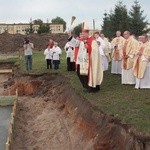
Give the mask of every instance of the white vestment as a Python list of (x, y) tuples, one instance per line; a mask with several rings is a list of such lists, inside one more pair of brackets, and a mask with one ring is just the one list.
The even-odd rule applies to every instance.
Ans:
[(126, 57), (129, 57), (127, 59), (123, 58), (122, 61), (122, 84), (135, 84), (135, 77), (133, 73), (133, 60), (135, 53), (137, 49), (138, 43), (133, 37), (129, 37), (129, 39), (127, 39), (124, 43), (123, 49), (122, 49), (124, 57), (128, 56)]
[(101, 61), (101, 63), (103, 71), (109, 70), (108, 69), (108, 61), (106, 56), (104, 52), (105, 47), (105, 43), (103, 39), (100, 37), (95, 40), (100, 42), (99, 50)]
[(113, 74), (121, 74), (122, 72), (122, 67), (121, 69), (122, 61), (123, 60), (116, 61), (112, 59), (112, 63), (111, 72)]
[(136, 89), (143, 88), (150, 88), (150, 61), (148, 64), (143, 78), (139, 79), (140, 78), (136, 78), (136, 83), (135, 87)]
[(66, 52), (66, 58), (70, 58), (70, 62), (74, 62), (74, 48), (69, 45), (69, 42), (67, 42), (64, 48)]
[(135, 84), (135, 78), (133, 74), (133, 69), (132, 68), (127, 70), (123, 69), (122, 70), (122, 84)]
[[(122, 67), (121, 69), (122, 61), (122, 52), (123, 40), (125, 40), (121, 37), (118, 37), (114, 38), (114, 40), (112, 42), (113, 51), (112, 52), (113, 55), (111, 67), (111, 73), (116, 74), (121, 74), (122, 72)], [(115, 58), (114, 53), (115, 55), (115, 47), (117, 44), (117, 49), (119, 52), (119, 56), (118, 60), (115, 60), (114, 56)], [(117, 41), (118, 40), (120, 41)]]
[(102, 66), (103, 70), (104, 71), (108, 70), (108, 61), (106, 56), (104, 55), (99, 56), (101, 57)]

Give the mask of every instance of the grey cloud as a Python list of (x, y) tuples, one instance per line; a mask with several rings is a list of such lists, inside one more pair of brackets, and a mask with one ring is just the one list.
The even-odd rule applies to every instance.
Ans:
[[(32, 19), (41, 19), (45, 22), (48, 18), (50, 20), (55, 17), (58, 16), (62, 17), (69, 24), (72, 15), (75, 15), (77, 18), (76, 23), (79, 23), (86, 20), (90, 22), (94, 19), (98, 22), (102, 22), (103, 15), (105, 11), (109, 12), (111, 8), (114, 8), (116, 3), (119, 1), (117, 0), (112, 0), (114, 1), (106, 0), (105, 1), (99, 0), (49, 0), (0, 0), (0, 23), (4, 22), (8, 23), (21, 22), (28, 22), (32, 16)], [(144, 9), (144, 15), (147, 15), (147, 18), (150, 22), (149, 6), (148, 8), (149, 1), (147, 0), (140, 0), (140, 6), (141, 4), (143, 11)], [(123, 3), (127, 5), (128, 11), (131, 7), (132, 4), (133, 6), (133, 1), (129, 0), (124, 0)]]

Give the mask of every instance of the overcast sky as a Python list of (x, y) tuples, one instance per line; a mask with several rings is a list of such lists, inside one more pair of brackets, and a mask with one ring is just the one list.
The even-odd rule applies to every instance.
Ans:
[[(87, 23), (92, 24), (92, 20), (94, 19), (95, 21), (96, 27), (99, 27), (102, 22), (104, 16), (105, 10), (108, 12), (115, 7), (115, 4), (117, 4), (118, 0), (0, 0), (0, 23), (27, 23), (31, 20), (29, 19), (32, 18), (32, 20), (39, 19), (43, 20), (45, 23), (48, 19), (51, 23), (51, 19), (56, 17), (57, 16), (58, 16), (62, 18), (67, 22), (67, 26), (69, 26), (71, 21), (71, 16), (76, 16), (76, 19), (74, 23), (75, 25), (84, 21), (89, 22)], [(142, 13), (148, 17), (146, 19), (150, 21), (150, 15), (149, 11), (150, 7), (150, 1), (148, 0), (139, 0), (139, 3), (144, 11), (144, 13)], [(126, 5), (128, 10), (130, 9), (133, 4), (134, 0), (123, 0), (123, 4), (125, 4)]]

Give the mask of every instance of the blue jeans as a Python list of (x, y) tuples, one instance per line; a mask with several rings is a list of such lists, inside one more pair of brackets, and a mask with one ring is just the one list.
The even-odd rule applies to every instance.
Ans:
[(26, 70), (30, 70), (28, 69), (32, 70), (32, 55), (25, 55), (25, 60)]
[(59, 60), (53, 60), (54, 68), (55, 69), (59, 69)]

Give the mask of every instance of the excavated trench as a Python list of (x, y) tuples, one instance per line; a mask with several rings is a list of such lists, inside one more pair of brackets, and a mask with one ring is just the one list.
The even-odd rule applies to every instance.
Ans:
[(12, 146), (12, 150), (150, 150), (150, 138), (133, 133), (130, 127), (122, 124), (112, 116), (109, 116), (90, 104), (87, 100), (82, 97), (81, 95), (77, 94), (70, 84), (67, 78), (59, 74), (45, 74), (39, 75), (33, 74), (31, 75), (15, 74), (14, 77), (5, 82), (6, 90), (2, 92), (7, 95), (9, 88), (9, 93), (13, 95), (17, 87), (19, 96), (15, 121), (14, 133), (13, 138)]
[(7, 82), (11, 79), (13, 75), (12, 73), (12, 69), (14, 65), (14, 62), (9, 62), (9, 63), (5, 61), (1, 61), (3, 62), (0, 62), (0, 150), (5, 150), (6, 148), (6, 143), (8, 135), (8, 130), (11, 118), (12, 109), (12, 105), (13, 101), (10, 95), (10, 91), (9, 87), (6, 86), (8, 85), (4, 83)]

